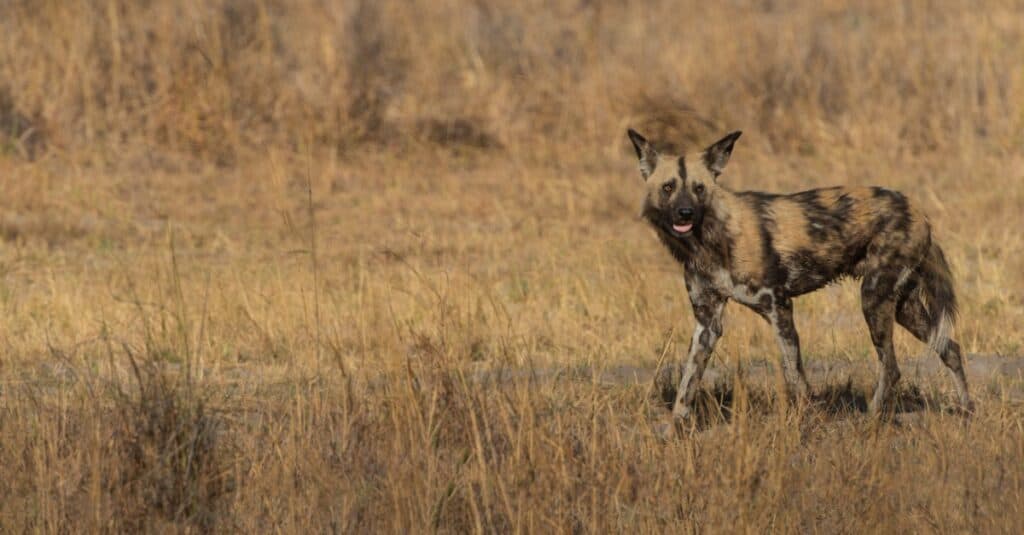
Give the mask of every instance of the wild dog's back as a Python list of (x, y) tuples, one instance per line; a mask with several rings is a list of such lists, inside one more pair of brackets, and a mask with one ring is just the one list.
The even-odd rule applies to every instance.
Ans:
[(727, 234), (733, 237), (730, 267), (735, 280), (758, 287), (784, 287), (790, 295), (798, 295), (812, 291), (844, 275), (859, 277), (889, 262), (912, 267), (920, 263), (930, 242), (930, 229), (926, 218), (901, 193), (883, 188), (855, 188), (833, 187), (788, 194), (771, 194), (759, 192), (729, 192), (722, 187), (715, 209), (727, 223)]

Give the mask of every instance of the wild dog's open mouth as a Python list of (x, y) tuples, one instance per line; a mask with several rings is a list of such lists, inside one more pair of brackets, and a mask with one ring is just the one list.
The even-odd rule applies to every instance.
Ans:
[(693, 224), (691, 223), (682, 223), (680, 224), (676, 224), (672, 225), (672, 229), (677, 233), (684, 234), (692, 230)]

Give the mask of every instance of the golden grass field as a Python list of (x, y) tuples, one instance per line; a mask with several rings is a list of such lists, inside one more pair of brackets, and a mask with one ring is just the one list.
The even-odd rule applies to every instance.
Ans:
[[(842, 369), (817, 382), (818, 400), (809, 406), (778, 401), (776, 377), (746, 371), (778, 354), (770, 329), (751, 312), (731, 304), (713, 362), (723, 380), (705, 383), (707, 425), (670, 439), (657, 431), (669, 414), (648, 377), (685, 354), (693, 322), (679, 268), (638, 216), (643, 187), (625, 131), (629, 125), (664, 143), (695, 149), (736, 128), (745, 132), (721, 181), (731, 188), (788, 191), (831, 185), (882, 185), (902, 190), (927, 212), (956, 272), (962, 313), (956, 336), (968, 354), (997, 355), (1013, 369), (1024, 346), (1024, 4), (1018, 1), (966, 2), (612, 1), (100, 1), (0, 1), (0, 532), (825, 532), (1017, 532), (1024, 521), (1024, 377), (1010, 373), (969, 376), (979, 409), (969, 420), (950, 412), (952, 381), (904, 374), (902, 417), (880, 423), (860, 410), (872, 388), (876, 358), (860, 313), (857, 284), (847, 281), (796, 301), (805, 363)], [(901, 330), (896, 343), (902, 367), (935, 356)]]

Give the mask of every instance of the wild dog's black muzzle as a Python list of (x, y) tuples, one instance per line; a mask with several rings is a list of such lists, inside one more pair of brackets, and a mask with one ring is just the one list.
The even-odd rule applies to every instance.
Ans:
[(684, 206), (675, 209), (672, 218), (671, 229), (674, 234), (681, 237), (690, 233), (694, 226), (696, 217), (696, 212), (692, 206)]

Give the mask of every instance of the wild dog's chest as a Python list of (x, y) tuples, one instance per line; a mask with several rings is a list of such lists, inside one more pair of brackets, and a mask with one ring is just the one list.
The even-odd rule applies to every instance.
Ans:
[(773, 294), (773, 289), (769, 287), (755, 287), (743, 282), (735, 280), (730, 272), (724, 269), (707, 272), (687, 273), (687, 290), (694, 296), (704, 292), (709, 291), (728, 297), (747, 305), (759, 305), (766, 299), (770, 299)]

